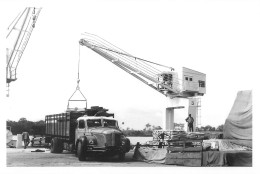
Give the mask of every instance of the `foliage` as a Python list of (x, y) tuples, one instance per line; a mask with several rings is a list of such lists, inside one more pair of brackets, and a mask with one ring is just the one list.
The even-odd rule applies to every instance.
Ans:
[[(10, 126), (13, 134), (20, 134), (25, 131), (29, 133), (31, 135), (39, 135), (43, 136), (45, 133), (45, 122), (44, 120), (36, 121), (37, 122), (28, 121), (26, 118), (22, 117), (24, 118), (20, 118), (18, 122), (9, 120), (7, 120), (7, 126)], [(128, 136), (152, 136), (153, 131), (155, 130), (159, 130), (163, 129), (159, 126), (155, 126), (148, 123), (144, 126), (146, 127), (142, 130), (137, 130), (131, 129), (128, 127), (127, 126), (126, 130), (122, 130), (125, 135)], [(201, 131), (222, 132), (223, 130), (224, 125), (222, 124), (216, 128), (209, 125), (208, 125), (204, 127), (197, 128), (197, 131)]]
[[(216, 129), (216, 128), (209, 125), (205, 126), (201, 126), (200, 128), (197, 128), (197, 131), (223, 131), (223, 128), (222, 130)], [(220, 127), (220, 126), (219, 125), (219, 127)]]
[(219, 131), (221, 131), (222, 132), (224, 128), (224, 127), (223, 123), (222, 125), (218, 126), (216, 130)]
[(148, 123), (144, 126), (146, 127), (142, 130), (137, 130), (131, 129), (128, 127), (127, 126), (126, 130), (122, 130), (125, 135), (128, 136), (141, 136), (145, 137), (146, 136), (150, 136), (148, 137), (152, 136), (153, 130), (158, 130), (163, 129), (159, 126), (155, 126)]
[(31, 135), (39, 135), (43, 136), (45, 133), (45, 122), (42, 120), (34, 122), (30, 121), (23, 117), (24, 118), (20, 118), (18, 122), (9, 120), (7, 120), (7, 126), (9, 126), (11, 127), (11, 131), (14, 135), (17, 134), (21, 134), (21, 133), (26, 131), (27, 132)]

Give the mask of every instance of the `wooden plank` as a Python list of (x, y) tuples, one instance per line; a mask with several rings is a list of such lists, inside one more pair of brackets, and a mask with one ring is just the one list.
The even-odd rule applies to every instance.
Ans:
[(202, 157), (202, 153), (198, 152), (194, 153), (167, 153), (166, 156), (166, 160), (167, 158), (170, 159), (201, 159)]
[(201, 142), (202, 144), (203, 140), (194, 140), (186, 139), (184, 140), (168, 140), (168, 143), (182, 143), (195, 142)]
[(198, 146), (200, 147), (185, 147), (187, 148), (181, 147), (167, 147), (167, 151), (176, 152), (201, 152), (202, 150), (202, 146)]
[(170, 165), (176, 165), (187, 166), (196, 167), (200, 167), (201, 165), (201, 159), (180, 159), (166, 158), (165, 163), (165, 164)]

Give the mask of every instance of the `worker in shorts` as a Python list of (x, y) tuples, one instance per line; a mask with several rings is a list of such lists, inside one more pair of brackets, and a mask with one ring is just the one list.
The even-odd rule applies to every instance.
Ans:
[(185, 119), (188, 124), (189, 132), (193, 132), (193, 124), (194, 120), (192, 116), (191, 118), (191, 114), (188, 115), (190, 116)]
[(24, 143), (24, 148), (25, 150), (28, 145), (30, 141), (29, 134), (28, 132), (23, 132), (22, 135), (22, 139)]

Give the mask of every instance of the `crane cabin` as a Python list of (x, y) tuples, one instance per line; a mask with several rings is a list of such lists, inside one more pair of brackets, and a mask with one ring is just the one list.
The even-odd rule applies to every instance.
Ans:
[[(161, 82), (157, 85), (157, 89), (162, 92), (164, 92), (167, 96), (172, 97), (181, 97), (185, 98), (189, 97), (202, 96), (206, 93), (206, 74), (197, 71), (184, 67), (183, 67), (179, 70), (163, 72), (158, 75), (159, 77), (158, 81), (160, 81)], [(172, 90), (170, 90), (167, 88), (165, 88), (165, 86), (169, 86)]]

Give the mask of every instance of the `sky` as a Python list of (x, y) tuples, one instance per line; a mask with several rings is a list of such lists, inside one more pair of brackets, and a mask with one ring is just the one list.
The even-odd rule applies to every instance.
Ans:
[[(236, 97), (237, 92), (241, 90), (255, 90), (256, 74), (258, 64), (260, 40), (260, 20), (259, 1), (216, 1), (212, 0), (204, 1), (144, 1), (120, 1), (114, 0), (107, 1), (103, 0), (91, 1), (72, 1), (1, 1), (0, 11), (1, 15), (1, 33), (7, 33), (7, 27), (20, 11), (29, 6), (42, 7), (37, 23), (18, 67), (18, 79), (10, 84), (10, 97), (5, 97), (6, 93), (5, 82), (1, 88), (3, 92), (0, 97), (4, 104), (3, 112), (5, 119), (17, 121), (22, 117), (32, 121), (44, 120), (45, 115), (60, 113), (66, 110), (68, 100), (77, 87), (77, 67), (80, 49), (80, 89), (87, 99), (87, 106), (103, 106), (113, 113), (123, 128), (143, 129), (147, 123), (157, 126), (162, 126), (164, 114), (166, 97), (155, 91), (112, 64), (86, 47), (79, 47), (78, 41), (82, 38), (81, 33), (88, 32), (99, 36), (137, 57), (172, 67), (181, 66), (196, 70), (206, 74), (206, 94), (202, 97), (201, 120), (201, 126), (211, 125), (216, 127), (224, 123)], [(1, 59), (1, 79), (5, 80), (5, 59)], [(1, 50), (5, 56), (5, 46)]]

